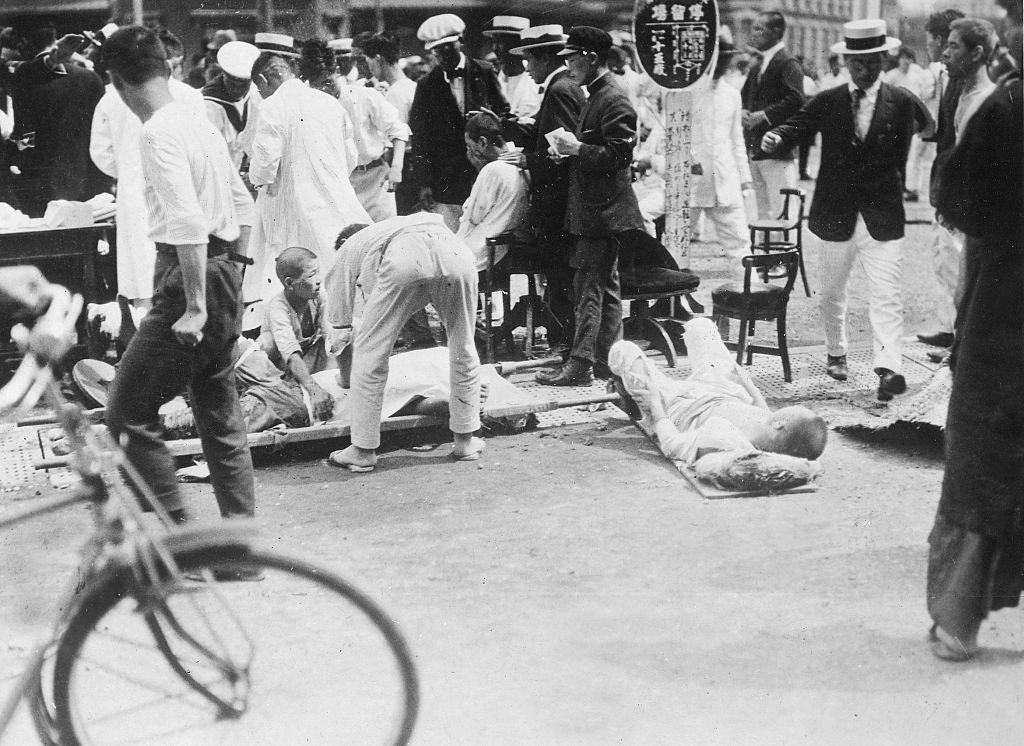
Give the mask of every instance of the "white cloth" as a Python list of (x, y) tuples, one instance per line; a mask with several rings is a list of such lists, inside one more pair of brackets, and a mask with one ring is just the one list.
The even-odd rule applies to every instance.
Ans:
[[(486, 269), (488, 254), (486, 239), (520, 227), (525, 217), (528, 206), (528, 186), (524, 172), (518, 166), (498, 160), (485, 164), (478, 174), (469, 197), (463, 206), (457, 237), (473, 252), (478, 272)], [(495, 262), (500, 261), (507, 253), (507, 247), (498, 246), (495, 253)]]
[[(152, 298), (155, 260), (155, 246), (148, 236), (149, 229), (141, 161), (141, 141), (142, 122), (127, 106), (112, 85), (108, 85), (104, 94), (94, 110), (90, 138), (90, 155), (97, 168), (117, 181), (116, 222), (118, 293), (129, 299)], [(174, 100), (202, 110), (203, 99), (199, 91), (172, 78), (167, 81)]]
[(252, 225), (254, 216), (252, 200), (232, 162), (225, 142), (200, 107), (175, 101), (159, 109), (141, 127), (141, 160), (149, 222), (149, 240), (172, 245), (207, 244), (210, 234), (229, 242), (239, 238), (241, 225)]
[(14, 123), (14, 119), (10, 96), (4, 94), (0, 101), (0, 141), (8, 139), (13, 132)]
[(530, 75), (524, 71), (517, 75), (509, 77), (503, 73), (499, 74), (499, 84), (510, 106), (510, 113), (514, 116), (521, 119), (533, 119), (539, 110), (542, 98), (537, 85)]
[(741, 120), (742, 104), (740, 94), (733, 88), (720, 82), (713, 84), (712, 90), (697, 98), (692, 115), (692, 130), (691, 153), (692, 162), (700, 164), (703, 175), (692, 175), (691, 180), (691, 207), (732, 206), (744, 204), (740, 185), (753, 181), (746, 153)]
[[(873, 116), (878, 94), (881, 84), (881, 80), (876, 80), (872, 86), (864, 90), (864, 95), (859, 102), (855, 119), (855, 130), (856, 134), (862, 141), (866, 138)], [(851, 96), (855, 96), (855, 92), (858, 87), (851, 81), (848, 85)]]
[[(380, 422), (390, 353), (403, 325), (417, 311), (432, 303), (447, 331), (451, 383), (450, 428), (454, 433), (469, 433), (479, 429), (480, 364), (474, 342), (477, 272), (471, 251), (444, 226), (441, 218), (428, 212), (388, 220), (361, 230), (343, 244), (325, 280), (328, 319), (332, 332), (355, 322), (351, 388), (351, 443), (361, 448), (376, 448), (380, 441)], [(332, 355), (338, 347), (332, 343)]]
[(915, 95), (923, 102), (927, 101), (933, 97), (935, 89), (935, 81), (930, 71), (912, 62), (905, 73), (897, 67), (883, 74), (883, 80), (888, 84), (906, 89)]
[(819, 91), (824, 91), (842, 85), (849, 83), (850, 79), (848, 71), (845, 67), (840, 69), (839, 73), (834, 75), (829, 71), (821, 76), (819, 82)]
[(320, 258), (322, 272), (330, 266), (334, 256), (334, 243), (341, 229), (350, 224), (372, 222), (356, 196), (349, 179), (356, 157), (355, 144), (346, 136), (354, 127), (338, 99), (293, 79), (284, 83), (262, 103), (259, 126), (253, 143), (250, 164), (250, 180), (254, 186), (261, 187), (257, 200), (258, 221), (252, 238), (254, 264), (245, 275), (244, 300), (253, 301), (268, 297), (279, 284), (273, 274), (273, 261), (286, 247), (301, 246), (310, 249)]
[(869, 300), (869, 319), (872, 329), (875, 367), (888, 369), (898, 373), (902, 369), (901, 346), (902, 326), (903, 322), (901, 268), (903, 240), (879, 241), (870, 236), (862, 216), (858, 216), (853, 236), (849, 240), (840, 242), (822, 241), (820, 264), (821, 290), (819, 309), (823, 320), (827, 351), (830, 356), (846, 355), (848, 347), (846, 317), (849, 279), (855, 264), (859, 263), (866, 277)]
[(348, 114), (354, 129), (354, 141), (357, 153), (357, 159), (353, 166), (367, 164), (381, 157), (386, 148), (391, 147), (393, 139), (408, 142), (411, 130), (401, 118), (396, 108), (386, 100), (384, 96), (375, 89), (362, 86), (351, 86), (338, 79), (338, 99)]
[(252, 144), (258, 125), (262, 99), (254, 83), (247, 94), (239, 101), (233, 104), (236, 111), (245, 116), (245, 127), (240, 133), (232, 123), (223, 105), (215, 101), (204, 100), (207, 115), (216, 128), (220, 131), (228, 146), (229, 152), (236, 169), (240, 168), (245, 155), (250, 155)]
[(956, 316), (956, 291), (959, 283), (961, 258), (964, 246), (964, 235), (956, 229), (948, 229), (936, 222), (932, 226), (932, 234), (930, 244), (933, 268), (937, 282), (937, 290), (935, 298), (934, 315), (935, 331), (953, 333)]
[(416, 83), (402, 73), (401, 77), (391, 84), (385, 95), (385, 99), (394, 106), (402, 122), (408, 123), (409, 115), (416, 89)]
[(962, 90), (958, 102), (954, 117), (954, 127), (956, 142), (959, 143), (969, 121), (980, 106), (997, 87), (988, 78), (983, 66), (975, 78), (974, 84), (971, 88)]
[(797, 184), (798, 168), (795, 160), (786, 160), (765, 159), (761, 160), (751, 160), (749, 164), (757, 202), (759, 218), (764, 219), (777, 219), (782, 212), (784, 197), (779, 191), (783, 188), (795, 188)]
[(386, 162), (371, 168), (353, 171), (350, 177), (350, 182), (360, 203), (375, 223), (397, 216), (397, 207), (394, 192), (387, 191), (387, 179), (391, 168)]

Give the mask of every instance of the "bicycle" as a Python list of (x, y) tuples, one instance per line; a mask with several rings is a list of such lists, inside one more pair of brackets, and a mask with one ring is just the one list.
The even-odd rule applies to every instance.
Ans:
[(64, 401), (54, 374), (81, 309), (81, 299), (61, 289), (30, 331), (21, 325), (11, 333), (26, 355), (14, 376), (0, 391), (0, 412), (17, 405), (29, 409), (44, 395), (56, 414), (72, 448), (71, 464), (80, 480), (72, 494), (40, 499), (37, 503), (0, 516), (0, 529), (76, 504), (89, 502), (96, 528), (82, 549), (78, 573), (63, 594), (52, 630), (37, 646), (0, 712), (0, 738), (23, 700), (28, 702), (36, 730), (44, 744), (65, 746), (142, 741), (149, 743), (377, 743), (406, 744), (411, 737), (419, 702), (417, 675), (409, 648), (395, 624), (373, 600), (342, 578), (313, 564), (258, 547), (254, 529), (237, 520), (199, 528), (176, 526), (104, 428), (91, 424), (80, 406)]

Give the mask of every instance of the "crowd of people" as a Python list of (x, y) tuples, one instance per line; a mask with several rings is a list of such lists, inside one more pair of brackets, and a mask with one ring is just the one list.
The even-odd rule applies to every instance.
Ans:
[[(496, 16), (481, 33), (490, 41), (492, 61), (474, 58), (463, 46), (464, 21), (449, 12), (431, 17), (417, 30), (425, 55), (403, 59), (391, 34), (298, 42), (286, 34), (261, 32), (251, 43), (220, 31), (183, 81), (183, 47), (169, 30), (110, 25), (89, 37), (39, 28), (19, 39), (5, 30), (0, 124), (7, 147), (0, 175), (0, 200), (38, 216), (52, 199), (83, 199), (100, 190), (117, 189), (118, 290), (146, 314), (123, 356), (110, 392), (107, 423), (176, 520), (188, 518), (162, 434), (159, 407), (187, 388), (222, 515), (251, 516), (255, 509), (252, 469), (235, 379), (240, 331), (309, 399), (312, 419), (329, 416), (333, 401), (313, 375), (333, 366), (351, 395), (351, 447), (330, 455), (333, 464), (358, 472), (375, 468), (389, 357), (401, 338), (411, 346), (435, 344), (426, 310), (430, 306), (444, 327), (450, 364), (450, 420), (456, 460), (480, 458), (480, 372), (475, 339), (479, 271), (488, 264), (487, 238), (512, 231), (543, 274), (564, 363), (536, 375), (541, 384), (571, 387), (618, 375), (645, 409), (668, 454), (747, 448), (814, 460), (824, 447), (824, 422), (806, 409), (771, 415), (748, 379), (731, 368), (661, 397), (650, 393), (660, 379), (622, 342), (619, 249), (635, 232), (655, 233), (665, 209), (665, 113), (660, 89), (641, 73), (633, 50), (599, 27), (536, 25), (521, 16)], [(931, 158), (928, 193), (936, 209), (932, 248), (943, 294), (937, 301), (936, 332), (921, 339), (953, 350), (947, 474), (932, 541), (928, 596), (936, 655), (957, 660), (974, 654), (978, 626), (988, 610), (1018, 603), (1024, 562), (1024, 398), (1017, 383), (1024, 363), (1021, 194), (1020, 1), (1000, 0), (1010, 19), (1002, 41), (991, 23), (947, 9), (927, 21), (929, 64), (921, 67), (877, 18), (848, 22), (822, 77), (786, 50), (786, 19), (778, 10), (759, 13), (752, 27), (749, 50), (736, 49), (725, 28), (710, 81), (696, 95), (691, 160), (693, 217), (707, 216), (735, 269), (748, 249), (745, 199), (753, 193), (760, 217), (779, 216), (782, 193), (808, 175), (806, 151), (820, 133), (822, 153), (808, 227), (821, 241), (821, 302), (829, 376), (847, 378), (847, 287), (855, 265), (867, 275), (878, 397), (884, 401), (907, 390), (901, 369), (904, 202), (920, 199)], [(713, 331), (698, 323), (687, 331), (708, 359), (724, 364), (724, 349)]]

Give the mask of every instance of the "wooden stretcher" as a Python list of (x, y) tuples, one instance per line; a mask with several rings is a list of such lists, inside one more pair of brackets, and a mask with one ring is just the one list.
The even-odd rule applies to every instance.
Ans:
[[(587, 394), (574, 397), (542, 397), (524, 391), (522, 400), (484, 407), (482, 413), (485, 418), (508, 418), (594, 404), (618, 402), (619, 396), (613, 393)], [(279, 428), (247, 434), (249, 448), (280, 448), (291, 444), (344, 438), (350, 436), (351, 428), (348, 423), (326, 423), (296, 428)], [(425, 415), (405, 415), (387, 418), (381, 421), (381, 431), (386, 432), (444, 426), (447, 419)], [(498, 363), (494, 364), (496, 374), (506, 377), (516, 372), (561, 363), (560, 357), (535, 360)], [(52, 469), (67, 466), (68, 457), (54, 454), (47, 439), (41, 435), (39, 439), (42, 457), (35, 465), (35, 469)], [(174, 457), (202, 455), (201, 441), (196, 437), (165, 442)], [(25, 427), (40, 427), (55, 424), (56, 420), (51, 414), (22, 419), (17, 425)], [(102, 422), (104, 414), (104, 408), (88, 410), (86, 415), (91, 421)]]
[[(774, 496), (818, 492), (818, 484), (812, 483), (798, 487), (785, 490), (776, 490), (732, 491), (723, 489), (699, 480), (694, 469), (683, 461), (672, 459), (668, 459), (692, 489), (702, 498), (708, 500), (714, 500), (732, 498), (745, 498)], [(656, 438), (653, 432), (640, 421), (633, 420), (635, 425), (657, 446)]]

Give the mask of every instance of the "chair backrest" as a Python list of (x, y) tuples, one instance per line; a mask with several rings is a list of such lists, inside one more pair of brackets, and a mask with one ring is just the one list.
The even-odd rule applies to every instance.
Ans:
[[(802, 223), (806, 198), (806, 191), (799, 188), (781, 188), (779, 193), (784, 195), (783, 209), (777, 219), (791, 221), (792, 228), (799, 228)], [(791, 214), (791, 210), (790, 206), (791, 200), (797, 202), (797, 206), (795, 214)]]
[(792, 291), (799, 266), (799, 253), (795, 248), (785, 251), (762, 254), (754, 254), (743, 257), (741, 261), (744, 268), (744, 294), (750, 292), (752, 270), (761, 269), (765, 271), (776, 266), (785, 266), (787, 271), (786, 282), (784, 290), (787, 295)]

